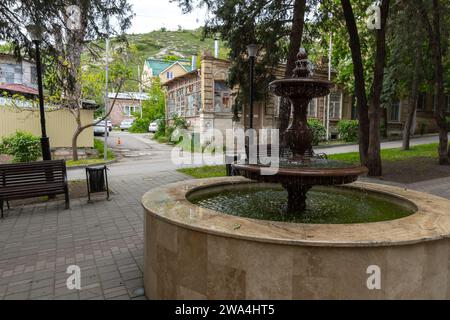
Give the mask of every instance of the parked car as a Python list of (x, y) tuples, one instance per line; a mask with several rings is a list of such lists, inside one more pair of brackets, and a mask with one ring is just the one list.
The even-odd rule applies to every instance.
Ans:
[[(113, 128), (112, 122), (109, 120), (107, 120), (108, 131), (109, 130), (111, 132)], [(98, 118), (94, 121), (96, 122), (100, 120), (102, 118)], [(103, 120), (103, 124), (104, 126), (104, 122)]]
[(156, 120), (155, 122), (151, 122), (149, 125), (148, 131), (152, 133), (154, 133), (158, 130), (159, 124)]
[[(94, 135), (99, 135), (103, 136), (105, 132), (105, 121), (102, 121), (93, 126)], [(109, 125), (108, 128), (108, 137), (109, 135)]]
[(127, 130), (130, 129), (133, 124), (135, 120), (133, 119), (126, 119), (121, 122), (120, 127), (121, 131)]

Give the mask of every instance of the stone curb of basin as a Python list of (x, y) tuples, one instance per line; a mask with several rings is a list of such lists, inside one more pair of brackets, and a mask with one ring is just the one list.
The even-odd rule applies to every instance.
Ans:
[(154, 189), (143, 196), (142, 203), (147, 213), (175, 225), (196, 231), (226, 237), (269, 243), (309, 246), (336, 247), (375, 247), (405, 245), (442, 239), (450, 238), (450, 201), (433, 195), (398, 187), (378, 184), (357, 182), (343, 188), (356, 188), (396, 198), (417, 208), (417, 212), (407, 217), (389, 221), (354, 224), (303, 224), (257, 220), (228, 215), (197, 206), (188, 201), (187, 196), (194, 191), (206, 188), (246, 183), (256, 183), (242, 177), (229, 177), (182, 181)]

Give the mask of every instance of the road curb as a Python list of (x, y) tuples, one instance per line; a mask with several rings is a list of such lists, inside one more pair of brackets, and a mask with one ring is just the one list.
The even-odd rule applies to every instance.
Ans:
[(86, 165), (88, 164), (83, 165), (73, 166), (67, 167), (67, 170), (72, 170), (85, 168), (93, 166), (99, 166), (112, 164), (118, 162), (118, 160), (116, 159), (110, 161), (95, 163), (96, 164), (92, 164)]

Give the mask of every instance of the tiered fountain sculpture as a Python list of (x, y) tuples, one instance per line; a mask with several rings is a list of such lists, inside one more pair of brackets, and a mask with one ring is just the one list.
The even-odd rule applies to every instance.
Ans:
[(289, 99), (292, 105), (293, 117), (291, 124), (280, 136), (281, 146), (288, 151), (289, 156), (280, 158), (280, 167), (275, 175), (263, 175), (260, 170), (265, 166), (258, 164), (235, 164), (234, 168), (244, 176), (253, 180), (264, 182), (280, 183), (288, 192), (287, 214), (299, 214), (305, 210), (307, 193), (314, 185), (340, 185), (354, 182), (361, 175), (367, 172), (367, 168), (363, 166), (354, 166), (340, 162), (327, 160), (325, 155), (319, 156), (314, 154), (312, 147), (313, 136), (307, 122), (307, 113), (308, 105), (313, 98), (322, 97), (328, 95), (333, 85), (333, 82), (312, 78), (311, 63), (305, 50), (301, 48), (299, 52), (292, 78), (273, 81), (269, 86), (270, 90), (276, 95)]

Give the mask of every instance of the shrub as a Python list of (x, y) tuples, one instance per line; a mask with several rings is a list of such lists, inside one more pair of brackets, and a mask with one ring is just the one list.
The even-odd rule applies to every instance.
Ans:
[(0, 144), (0, 153), (1, 153), (13, 156), (13, 162), (25, 162), (36, 161), (41, 155), (41, 147), (40, 138), (26, 132), (21, 132), (19, 131), (14, 134), (3, 138)]
[(129, 132), (134, 133), (144, 133), (148, 132), (148, 128), (150, 123), (150, 119), (140, 118), (142, 119), (136, 119), (133, 124), (129, 130)]
[(160, 120), (158, 123), (158, 127), (156, 133), (155, 131), (154, 138), (157, 139), (158, 139), (162, 137), (165, 137), (166, 129), (166, 124), (165, 120)]
[(318, 146), (319, 142), (324, 140), (326, 135), (326, 130), (321, 121), (320, 121), (316, 119), (312, 119), (308, 120), (308, 125), (311, 131), (312, 131), (313, 141), (312, 140), (313, 145)]
[(358, 140), (358, 136), (359, 122), (356, 120), (342, 120), (338, 123), (337, 127), (340, 138), (344, 140), (346, 142), (355, 142)]
[(425, 134), (427, 130), (427, 124), (422, 122), (423, 123), (419, 123), (419, 133), (421, 136)]

